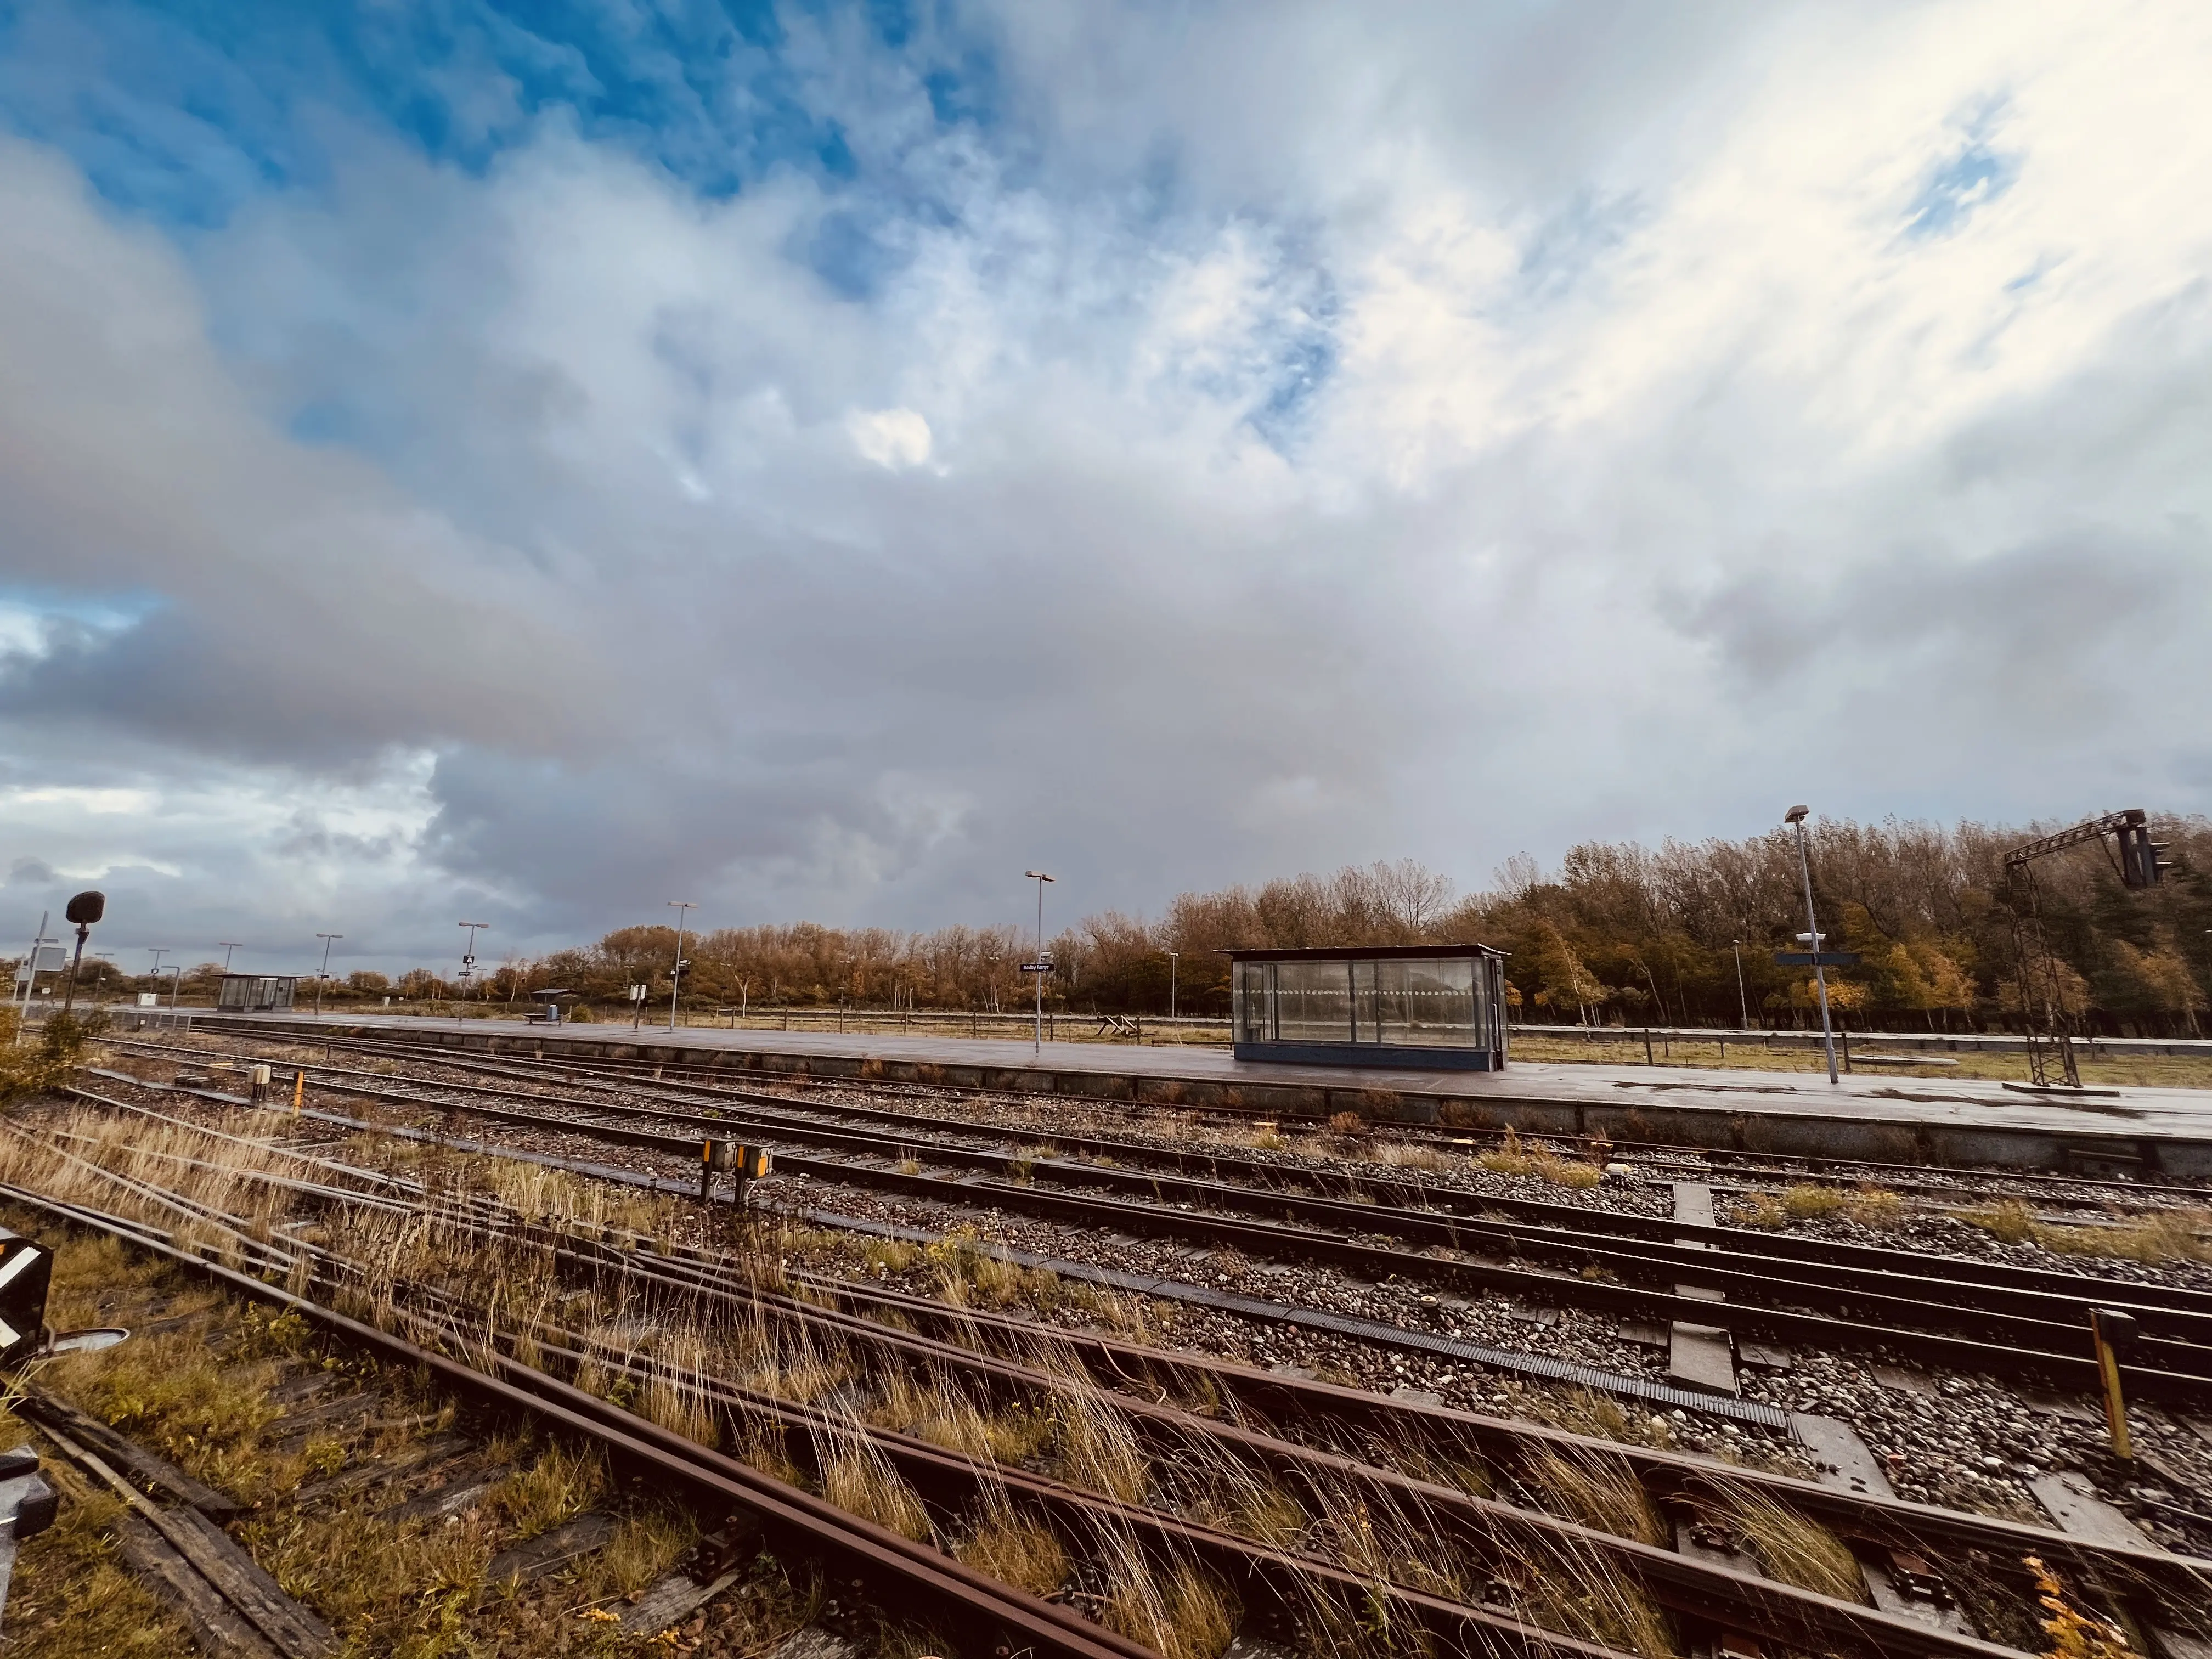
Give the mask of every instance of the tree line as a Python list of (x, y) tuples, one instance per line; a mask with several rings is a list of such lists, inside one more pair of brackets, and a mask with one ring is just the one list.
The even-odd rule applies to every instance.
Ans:
[[(1053, 938), (1048, 1006), (1081, 1013), (1227, 1015), (1231, 985), (1224, 950), (1482, 942), (1510, 952), (1506, 972), (1516, 1018), (1528, 1023), (1797, 1026), (1817, 1020), (1810, 971), (1777, 965), (1776, 951), (1803, 949), (1804, 899), (1795, 833), (1783, 828), (1740, 841), (1582, 843), (1548, 872), (1524, 854), (1507, 860), (1486, 889), (1462, 895), (1450, 878), (1407, 859), (1178, 896), (1156, 921), (1110, 911), (1087, 917)], [(2004, 851), (2053, 827), (1829, 820), (1809, 826), (1813, 890), (1827, 947), (1858, 953), (1860, 966), (1830, 972), (1830, 1003), (1844, 1024), (1863, 1028), (1984, 1029), (2019, 1024), (2017, 971), (2002, 863)], [(847, 1007), (1015, 1012), (1029, 1006), (1033, 938), (1018, 925), (915, 932), (797, 923), (686, 933), (683, 1003), (692, 1008)], [(2176, 867), (2157, 888), (2128, 890), (2103, 849), (2086, 846), (2038, 864), (2045, 923), (2063, 966), (2070, 1011), (2091, 1029), (2115, 1035), (2197, 1034), (2212, 984), (2212, 819), (2154, 817)], [(618, 928), (595, 943), (500, 965), (470, 994), (513, 1003), (555, 987), (617, 1007), (635, 984), (665, 1007), (678, 936), (671, 927)], [(420, 969), (397, 981), (359, 972), (341, 983), (355, 996), (445, 997), (459, 988)], [(212, 964), (185, 975), (185, 991), (211, 984)]]

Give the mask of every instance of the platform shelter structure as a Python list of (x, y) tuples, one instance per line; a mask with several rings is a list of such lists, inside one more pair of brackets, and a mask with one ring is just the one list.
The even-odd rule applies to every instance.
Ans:
[(1232, 1047), (1235, 1059), (1297, 1063), (1496, 1071), (1507, 1062), (1504, 952), (1477, 944), (1448, 945), (1228, 951), (1232, 963)]
[(297, 975), (228, 973), (222, 975), (217, 987), (216, 1009), (234, 1012), (264, 1012), (293, 1009)]

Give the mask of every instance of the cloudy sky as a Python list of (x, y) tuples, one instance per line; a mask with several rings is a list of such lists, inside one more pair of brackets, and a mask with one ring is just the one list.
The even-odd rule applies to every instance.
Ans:
[(343, 931), (351, 966), (447, 954), (462, 917), (494, 923), (486, 949), (532, 951), (698, 900), (707, 926), (801, 918), (915, 927), (1023, 915), (1025, 866), (1054, 869), (1062, 912), (1158, 908), (1179, 888), (1411, 854), (1479, 887), (1504, 857), (1595, 837), (1748, 834), (1801, 799), (1836, 814), (2059, 817), (2115, 805), (2211, 809), (2212, 9), (2201, 5), (1112, 4), (1098, 0), (775, 7), (669, 0), (181, 6), (29, 0), (0, 9), (0, 915), (11, 938), (78, 885), (106, 888), (118, 961), (239, 939), (255, 966), (311, 966), (316, 930)]

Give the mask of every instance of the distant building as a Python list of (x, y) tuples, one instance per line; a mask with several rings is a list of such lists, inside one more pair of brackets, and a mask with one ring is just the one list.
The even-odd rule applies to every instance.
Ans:
[(216, 1005), (218, 1011), (262, 1012), (293, 1008), (296, 975), (232, 973), (221, 975)]
[(1506, 1063), (1504, 953), (1480, 945), (1327, 950), (1232, 951), (1232, 1043), (1237, 1059), (1378, 1066), (1498, 1070)]

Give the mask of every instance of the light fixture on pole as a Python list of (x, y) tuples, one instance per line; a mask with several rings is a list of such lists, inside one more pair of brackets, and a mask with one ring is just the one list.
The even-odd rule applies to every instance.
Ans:
[(1037, 906), (1036, 943), (1034, 960), (1023, 969), (1034, 975), (1036, 985), (1036, 1002), (1035, 1051), (1041, 1055), (1042, 1027), (1042, 1000), (1043, 980), (1050, 968), (1042, 946), (1042, 922), (1043, 885), (1056, 879), (1045, 872), (1030, 870), (1024, 872), (1025, 878), (1037, 881)]
[(672, 979), (672, 994), (669, 1030), (672, 1034), (677, 1029), (678, 999), (680, 990), (680, 980), (682, 972), (686, 964), (683, 957), (682, 948), (686, 914), (690, 908), (698, 908), (693, 902), (665, 902), (668, 907), (678, 908), (678, 926)]
[(1825, 979), (1825, 963), (1821, 960), (1821, 939), (1815, 915), (1805, 825), (1809, 807), (1801, 805), (1790, 808), (1784, 821), (1796, 829), (1808, 915), (1808, 941), (1814, 970), (1828, 1075), (1832, 1085), (1838, 1081), (1837, 1059)]
[(471, 921), (460, 921), (456, 925), (470, 931), (462, 961), (462, 977), (465, 982), (475, 981), (476, 959), (473, 951), (474, 933), (478, 931), (489, 931), (490, 924)]
[(318, 975), (316, 1001), (316, 1012), (319, 1017), (322, 1009), (324, 985), (328, 977), (328, 963), (332, 942), (343, 938), (343, 934), (319, 933), (315, 936), (325, 942), (321, 967)]
[(242, 942), (218, 941), (217, 943), (225, 949), (226, 954), (223, 963), (223, 972), (227, 975), (231, 970), (232, 953), (238, 948), (243, 948)]
[(169, 947), (147, 947), (154, 958), (149, 976), (156, 980), (156, 988), (153, 994), (158, 997), (158, 977), (161, 969), (161, 957), (169, 953)]
[(1170, 950), (1167, 953), (1170, 962), (1170, 1021), (1174, 1020), (1176, 1015), (1177, 970), (1179, 953)]
[(172, 996), (170, 1006), (173, 1012), (176, 1011), (183, 968), (181, 963), (172, 965), (168, 970), (173, 974), (173, 983)]
[(1742, 1029), (1748, 1030), (1747, 999), (1745, 989), (1745, 984), (1741, 952), (1741, 939), (1732, 940), (1732, 947), (1735, 952), (1736, 973), (1739, 984), (1740, 1015)]

